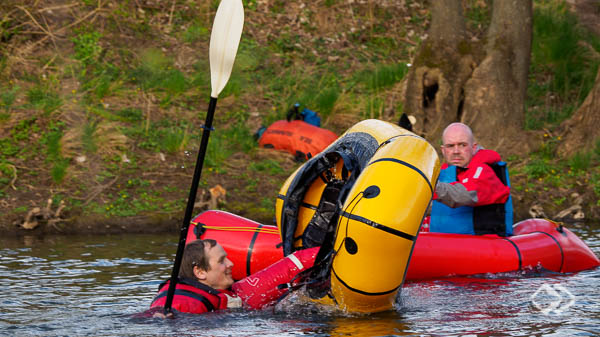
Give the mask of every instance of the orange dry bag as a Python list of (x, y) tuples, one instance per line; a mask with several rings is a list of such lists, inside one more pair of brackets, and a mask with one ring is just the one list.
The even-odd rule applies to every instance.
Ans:
[(336, 134), (329, 130), (315, 126), (300, 120), (286, 121), (288, 120), (281, 120), (273, 123), (263, 133), (259, 141), (259, 146), (267, 148), (273, 148), (286, 151), (294, 155), (298, 159), (305, 160), (310, 156), (314, 156), (319, 153), (338, 138)]

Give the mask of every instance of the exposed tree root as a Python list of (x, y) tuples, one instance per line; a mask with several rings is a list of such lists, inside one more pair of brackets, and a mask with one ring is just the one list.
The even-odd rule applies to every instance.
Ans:
[(65, 207), (65, 202), (61, 200), (56, 210), (52, 212), (52, 200), (51, 198), (47, 200), (47, 203), (44, 208), (36, 207), (30, 210), (26, 216), (24, 222), (19, 226), (24, 229), (32, 230), (38, 227), (40, 224), (45, 223), (53, 227), (58, 230), (57, 224), (65, 220), (61, 216), (63, 211)]

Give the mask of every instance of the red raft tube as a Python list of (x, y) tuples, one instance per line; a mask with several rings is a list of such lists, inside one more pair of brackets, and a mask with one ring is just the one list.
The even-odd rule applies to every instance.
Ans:
[[(514, 235), (509, 237), (501, 237), (497, 235), (471, 235), (423, 232), (419, 233), (407, 271), (406, 280), (422, 280), (456, 276), (508, 272), (540, 267), (554, 272), (569, 273), (595, 268), (600, 265), (600, 260), (581, 239), (559, 223), (544, 219), (527, 219), (514, 225)], [(276, 227), (261, 224), (227, 212), (210, 210), (202, 213), (192, 220), (187, 238), (187, 243), (199, 238), (216, 239), (228, 253), (229, 259), (234, 262), (233, 273), (234, 279), (239, 280), (256, 272), (282, 259), (283, 255), (279, 233)]]
[(266, 268), (284, 257), (278, 227), (265, 225), (227, 212), (215, 210), (209, 210), (198, 215), (191, 221), (186, 240), (186, 244), (198, 239), (215, 239), (224, 249), (227, 253), (229, 258), (234, 264), (232, 271), (232, 277), (236, 280), (240, 280)]
[(419, 280), (453, 276), (508, 272), (540, 267), (551, 271), (563, 273), (570, 273), (594, 268), (600, 266), (600, 261), (585, 243), (569, 230), (560, 224), (546, 219), (527, 219), (513, 226), (514, 236), (502, 237), (495, 235), (471, 235), (421, 232), (418, 237), (407, 273), (407, 280)]

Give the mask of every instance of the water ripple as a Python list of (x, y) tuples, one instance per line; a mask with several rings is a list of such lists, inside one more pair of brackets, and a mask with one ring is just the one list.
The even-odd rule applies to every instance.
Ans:
[[(122, 235), (111, 236), (56, 237), (0, 240), (0, 288), (3, 292), (0, 302), (0, 335), (39, 336), (181, 336), (296, 336), (301, 335), (326, 336), (463, 335), (525, 336), (536, 335), (561, 336), (568, 335), (591, 336), (600, 334), (600, 269), (565, 275), (540, 270), (439, 280), (405, 284), (395, 311), (370, 315), (348, 315), (330, 307), (319, 306), (297, 293), (287, 297), (273, 309), (261, 311), (234, 310), (202, 315), (179, 315), (177, 320), (155, 319), (144, 315), (161, 282), (170, 276), (177, 238), (161, 235)], [(532, 296), (543, 285), (559, 285), (569, 290), (575, 298), (573, 305), (559, 313), (544, 313), (532, 303)], [(598, 254), (600, 250), (600, 237), (594, 228), (578, 227), (574, 229)]]

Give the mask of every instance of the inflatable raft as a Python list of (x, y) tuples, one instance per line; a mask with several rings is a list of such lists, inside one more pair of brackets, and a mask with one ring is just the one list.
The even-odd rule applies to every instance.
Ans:
[[(407, 271), (406, 280), (413, 281), (458, 276), (463, 276), (507, 272), (539, 268), (555, 272), (570, 273), (596, 268), (600, 265), (600, 261), (587, 245), (566, 227), (559, 223), (546, 219), (528, 219), (513, 225), (514, 235), (509, 237), (501, 237), (497, 235), (472, 235), (420, 232)], [(266, 226), (245, 218), (221, 211), (205, 211), (193, 220), (187, 241), (199, 238), (216, 238), (229, 253), (229, 257), (234, 263), (234, 273), (239, 279), (250, 275), (247, 265), (254, 266), (256, 257), (261, 256), (261, 264), (271, 265), (283, 257), (283, 251), (280, 238), (275, 226)], [(249, 231), (253, 233), (251, 242), (241, 238), (246, 237)], [(231, 227), (228, 222), (235, 218), (235, 225), (239, 230)], [(224, 223), (228, 223), (227, 228), (220, 227)]]
[(561, 273), (570, 273), (594, 268), (600, 266), (600, 261), (587, 245), (573, 233), (561, 224), (547, 219), (528, 219), (517, 223), (513, 227), (514, 235), (506, 237), (495, 235), (472, 235), (424, 232), (420, 233), (408, 271), (407, 278), (413, 280), (419, 280), (455, 276), (508, 272), (538, 268)]
[[(405, 278), (406, 270), (420, 226), (433, 194), (433, 186), (439, 174), (440, 165), (435, 149), (424, 139), (396, 125), (378, 120), (367, 120), (356, 124), (320, 153), (310, 159), (290, 176), (281, 189), (276, 204), (277, 229), (246, 222), (240, 230), (243, 234), (242, 243), (235, 239), (230, 245), (226, 241), (234, 236), (230, 230), (235, 221), (230, 214), (216, 222), (201, 218), (194, 219), (188, 235), (206, 235), (217, 226), (223, 226), (218, 237), (206, 236), (218, 240), (229, 253), (231, 259), (249, 275), (254, 272), (253, 266), (267, 260), (261, 257), (253, 261), (253, 256), (261, 254), (257, 248), (263, 236), (272, 237), (275, 230), (281, 235), (282, 253), (272, 239), (268, 241), (274, 257), (271, 263), (302, 249), (320, 247), (311, 274), (306, 276), (309, 284), (309, 293), (312, 298), (351, 312), (375, 312), (391, 309)], [(389, 256), (394, 256), (394, 264), (389, 263)], [(201, 223), (203, 230), (197, 230)]]

